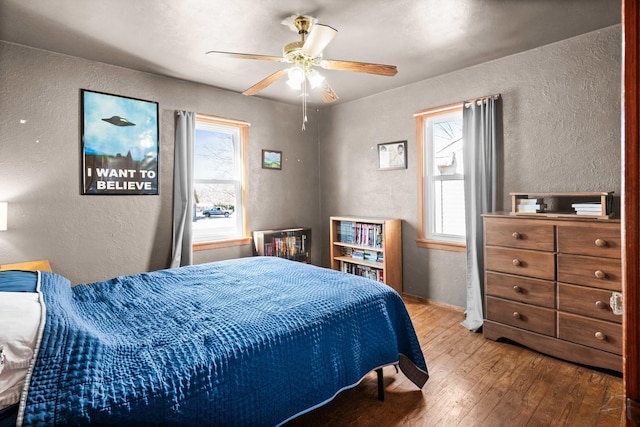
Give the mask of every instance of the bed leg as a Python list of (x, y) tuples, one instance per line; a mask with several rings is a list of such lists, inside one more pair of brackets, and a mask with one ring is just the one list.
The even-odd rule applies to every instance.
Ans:
[(376, 368), (378, 387), (378, 400), (380, 401), (384, 401), (384, 389), (383, 372), (382, 368), (378, 368), (377, 370)]

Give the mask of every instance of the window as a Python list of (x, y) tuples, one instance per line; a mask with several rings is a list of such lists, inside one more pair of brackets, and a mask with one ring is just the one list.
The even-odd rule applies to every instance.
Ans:
[(416, 113), (419, 181), (419, 215), (417, 244), (422, 247), (461, 251), (465, 250), (464, 165), (462, 128), (462, 103)]
[(247, 194), (246, 163), (248, 140), (248, 123), (197, 115), (196, 120), (193, 166), (194, 201), (193, 228), (194, 250), (249, 243), (246, 221), (246, 211), (245, 194)]

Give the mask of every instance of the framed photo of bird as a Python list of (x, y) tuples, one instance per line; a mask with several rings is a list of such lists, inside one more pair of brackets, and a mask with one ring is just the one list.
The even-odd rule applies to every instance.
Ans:
[(159, 140), (158, 103), (156, 102), (81, 89), (82, 195), (158, 195), (158, 170)]

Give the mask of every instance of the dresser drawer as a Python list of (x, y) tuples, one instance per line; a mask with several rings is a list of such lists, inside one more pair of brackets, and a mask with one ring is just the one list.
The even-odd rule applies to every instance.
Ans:
[(515, 248), (549, 251), (553, 252), (555, 247), (554, 234), (554, 226), (550, 224), (544, 224), (534, 221), (498, 218), (485, 218), (485, 244), (491, 246), (503, 246)]
[(487, 319), (531, 331), (550, 336), (555, 336), (555, 310), (501, 299), (488, 296), (486, 299), (487, 311)]
[(558, 254), (558, 282), (562, 282), (582, 285), (616, 291), (621, 291), (621, 262), (619, 259), (592, 257), (576, 255)]
[(558, 252), (573, 254), (587, 255), (612, 258), (621, 258), (621, 236), (619, 224), (597, 224), (590, 223), (583, 225), (559, 225), (557, 230), (558, 236)]
[(488, 270), (550, 280), (555, 280), (555, 253), (526, 250), (505, 248), (501, 247), (491, 247), (487, 246), (485, 249), (485, 268)]
[(564, 311), (605, 320), (621, 323), (623, 317), (614, 314), (610, 306), (609, 302), (611, 295), (611, 291), (602, 290), (593, 288), (558, 283), (558, 309)]
[(620, 355), (622, 352), (622, 325), (600, 320), (596, 320), (577, 315), (560, 312), (558, 314), (558, 338), (568, 341), (599, 349)]
[(550, 308), (555, 308), (555, 283), (552, 281), (548, 281), (486, 271), (485, 284), (486, 294), (489, 295), (521, 302), (529, 304), (533, 304)]

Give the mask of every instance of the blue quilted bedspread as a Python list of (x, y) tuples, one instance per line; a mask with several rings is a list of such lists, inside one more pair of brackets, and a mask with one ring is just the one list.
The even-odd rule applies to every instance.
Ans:
[(252, 257), (116, 278), (108, 281), (72, 287), (67, 279), (52, 273), (41, 273), (40, 289), (46, 306), (46, 321), (41, 344), (18, 420), (27, 425), (106, 425), (110, 426), (179, 425), (271, 426), (331, 399), (338, 391), (354, 385), (371, 370), (404, 359), (405, 372), (420, 388), (428, 378), (425, 361), (401, 296), (385, 285), (344, 273), (270, 257)]

